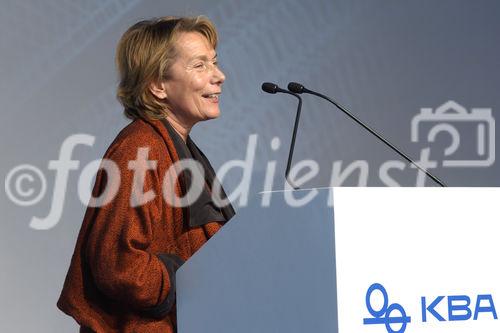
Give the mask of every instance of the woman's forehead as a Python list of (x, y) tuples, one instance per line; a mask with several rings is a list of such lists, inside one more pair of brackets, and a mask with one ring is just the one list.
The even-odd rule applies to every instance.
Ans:
[(199, 33), (195, 32), (189, 32), (185, 33), (182, 33), (178, 38), (176, 42), (176, 49), (179, 57), (183, 58), (187, 60), (199, 59), (206, 60), (215, 58), (217, 56), (216, 52), (206, 37)]

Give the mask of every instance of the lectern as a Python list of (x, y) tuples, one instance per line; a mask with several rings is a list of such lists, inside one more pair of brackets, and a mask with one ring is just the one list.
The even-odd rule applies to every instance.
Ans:
[(270, 199), (258, 195), (214, 236), (177, 271), (177, 312), (179, 333), (296, 333), (409, 332), (500, 332), (497, 310), (500, 311), (500, 266), (497, 259), (500, 254), (500, 189), (428, 188), (328, 188), (273, 193)]

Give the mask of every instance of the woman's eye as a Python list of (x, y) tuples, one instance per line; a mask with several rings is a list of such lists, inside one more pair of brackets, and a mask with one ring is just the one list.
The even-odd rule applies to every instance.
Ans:
[(195, 68), (201, 68), (205, 65), (202, 63), (197, 63), (199, 64), (195, 64), (194, 67)]

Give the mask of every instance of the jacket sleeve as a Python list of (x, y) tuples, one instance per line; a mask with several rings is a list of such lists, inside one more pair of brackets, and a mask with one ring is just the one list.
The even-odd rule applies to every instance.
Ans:
[[(109, 154), (108, 159), (114, 162), (119, 169), (120, 177), (99, 171), (101, 175), (95, 185), (93, 196), (101, 198), (109, 191), (106, 204), (96, 210), (88, 236), (86, 256), (94, 282), (100, 291), (111, 299), (127, 305), (136, 310), (157, 318), (163, 317), (172, 309), (175, 299), (175, 272), (182, 263), (182, 259), (173, 254), (154, 254), (149, 251), (153, 238), (153, 223), (161, 223), (162, 210), (161, 179), (153, 162), (158, 156), (150, 152), (146, 159), (138, 159), (138, 149), (126, 146), (126, 142)], [(151, 199), (138, 195), (138, 191), (142, 193), (153, 193)], [(115, 185), (118, 189), (111, 200), (111, 190)], [(131, 165), (130, 160), (137, 163)], [(139, 178), (143, 179), (142, 185)]]

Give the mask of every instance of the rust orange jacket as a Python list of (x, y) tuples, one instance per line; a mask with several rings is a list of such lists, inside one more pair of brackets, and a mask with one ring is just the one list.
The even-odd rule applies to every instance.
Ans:
[[(222, 223), (212, 222), (191, 228), (186, 222), (187, 209), (171, 206), (162, 196), (162, 186), (166, 172), (179, 158), (171, 137), (161, 121), (136, 119), (121, 131), (105, 153), (104, 158), (115, 162), (120, 171), (119, 188), (113, 199), (100, 208), (92, 198), (85, 214), (63, 288), (57, 304), (60, 309), (75, 319), (81, 325), (81, 332), (126, 332), (171, 333), (176, 331), (175, 294), (175, 270), (220, 229)], [(139, 148), (147, 148), (147, 160), (156, 161), (156, 167), (145, 171), (143, 192), (154, 191), (153, 199), (142, 205), (130, 205), (133, 195), (134, 173), (128, 162), (136, 160)], [(101, 170), (97, 174), (92, 194), (94, 198), (105, 198), (111, 184), (115, 184), (117, 180)], [(181, 182), (174, 182), (171, 188), (179, 198), (186, 192)]]

